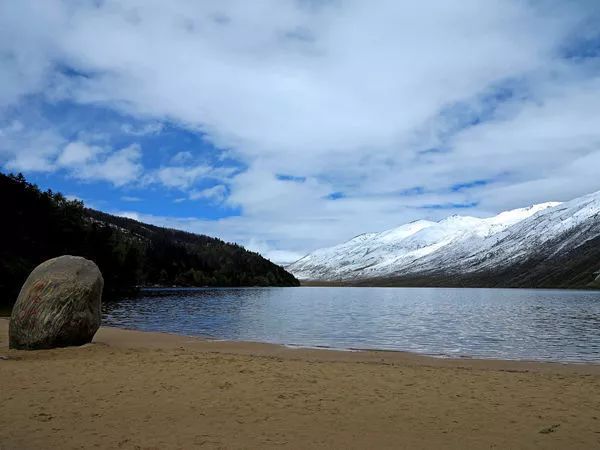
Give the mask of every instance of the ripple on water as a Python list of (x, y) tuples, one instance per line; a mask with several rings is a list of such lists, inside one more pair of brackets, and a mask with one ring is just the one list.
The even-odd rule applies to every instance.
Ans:
[(600, 362), (600, 291), (492, 289), (385, 288), (240, 288), (166, 289), (144, 290), (137, 296), (104, 305), (104, 324), (148, 331), (157, 331), (224, 339), (275, 343), (317, 348), (378, 349), (408, 351), (442, 357), (468, 357), (573, 362)]

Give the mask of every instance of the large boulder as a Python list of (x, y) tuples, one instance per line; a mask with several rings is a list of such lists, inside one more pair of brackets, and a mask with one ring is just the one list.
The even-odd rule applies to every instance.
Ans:
[(94, 262), (81, 257), (69, 256), (62, 256), (44, 262), (35, 268), (24, 283), (12, 312), (9, 328), (9, 347), (17, 349), (43, 349), (85, 344), (90, 342), (101, 324), (101, 297), (104, 282), (100, 271)]

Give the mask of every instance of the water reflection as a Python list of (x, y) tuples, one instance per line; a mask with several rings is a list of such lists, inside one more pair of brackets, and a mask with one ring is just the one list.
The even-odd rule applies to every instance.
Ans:
[(150, 331), (162, 331), (224, 339), (243, 340), (313, 346), (402, 350), (434, 355), (586, 362), (600, 362), (600, 291), (578, 291), (406, 288), (315, 288), (164, 289), (143, 291), (139, 296), (104, 305), (104, 324)]

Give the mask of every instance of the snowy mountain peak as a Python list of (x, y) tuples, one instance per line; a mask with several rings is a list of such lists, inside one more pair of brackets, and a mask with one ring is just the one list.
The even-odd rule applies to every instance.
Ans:
[(516, 223), (538, 212), (562, 204), (559, 202), (545, 202), (547, 203), (536, 204), (528, 207), (515, 209), (502, 212), (495, 216), (484, 220), (486, 220), (491, 223), (501, 223), (507, 225)]
[(316, 280), (348, 280), (441, 270), (451, 271), (474, 270), (494, 264), (500, 265), (524, 256), (535, 249), (532, 243), (551, 240), (592, 217), (598, 217), (600, 210), (600, 192), (565, 203), (548, 202), (502, 212), (492, 217), (482, 218), (469, 216), (453, 215), (437, 222), (422, 220), (411, 222), (383, 232), (362, 234), (344, 243), (315, 251), (287, 267), (297, 278)]
[(383, 242), (393, 242), (410, 236), (426, 228), (437, 225), (433, 222), (425, 220), (417, 220), (419, 221), (414, 221), (396, 228), (384, 231), (380, 233), (372, 233), (368, 236), (372, 239), (377, 239)]

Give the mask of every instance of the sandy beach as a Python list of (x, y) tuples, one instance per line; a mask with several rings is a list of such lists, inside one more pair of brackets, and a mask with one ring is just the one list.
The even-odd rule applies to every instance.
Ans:
[(267, 344), (209, 341), (180, 336), (101, 328), (93, 343), (82, 347), (29, 352), (8, 350), (8, 321), (0, 318), (0, 449), (123, 448), (127, 449), (202, 448), (384, 448), (513, 449), (542, 448), (587, 449), (600, 447), (600, 366), (548, 364), (502, 361), (437, 359), (396, 352), (349, 352), (290, 348)]

